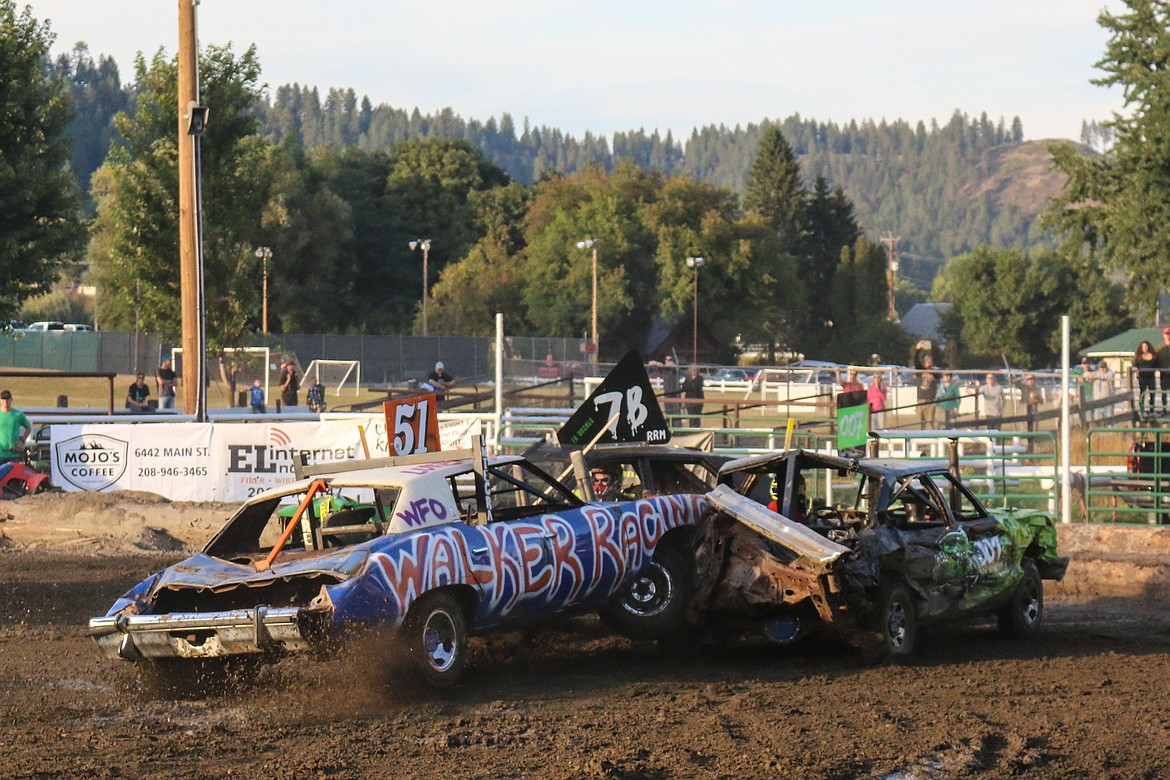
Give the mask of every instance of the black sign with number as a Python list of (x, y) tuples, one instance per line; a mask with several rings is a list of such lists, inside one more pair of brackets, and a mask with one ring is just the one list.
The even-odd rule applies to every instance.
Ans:
[(628, 442), (663, 443), (670, 441), (671, 434), (656, 397), (640, 355), (636, 350), (630, 350), (618, 363), (598, 387), (574, 413), (558, 433), (558, 440), (563, 445), (589, 444), (595, 440), (599, 443), (624, 443)]

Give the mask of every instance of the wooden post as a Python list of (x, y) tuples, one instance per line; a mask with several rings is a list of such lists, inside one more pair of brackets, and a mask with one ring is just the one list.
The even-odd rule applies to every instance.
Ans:
[(190, 106), (198, 103), (198, 83), (195, 0), (179, 0), (178, 89), (178, 131), (180, 267), (181, 323), (183, 355), (183, 400), (185, 414), (195, 414), (197, 410), (200, 370), (204, 357), (200, 352), (198, 298), (198, 257), (196, 245), (198, 234), (196, 222), (194, 136), (189, 134)]

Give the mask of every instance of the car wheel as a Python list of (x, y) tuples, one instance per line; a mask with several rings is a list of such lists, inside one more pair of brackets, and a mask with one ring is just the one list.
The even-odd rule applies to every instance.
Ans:
[(666, 639), (684, 627), (686, 608), (694, 592), (694, 560), (676, 546), (662, 546), (657, 549), (651, 562), (625, 591), (614, 598), (600, 613), (602, 620), (614, 631), (630, 639), (641, 640)]
[(880, 590), (875, 605), (872, 628), (876, 629), (877, 635), (871, 646), (866, 648), (866, 656), (872, 660), (883, 660), (888, 659), (899, 660), (909, 657), (913, 652), (916, 641), (917, 623), (915, 605), (909, 592), (902, 584), (892, 583), (883, 586)]
[(1043, 615), (1043, 585), (1034, 561), (1026, 557), (1022, 563), (1024, 574), (1012, 595), (1010, 602), (997, 613), (998, 628), (1002, 636), (1014, 638), (1024, 638), (1034, 636), (1039, 630)]
[(465, 615), (457, 602), (449, 593), (438, 592), (424, 595), (411, 607), (403, 626), (403, 636), (412, 664), (426, 683), (434, 687), (443, 688), (453, 685), (460, 675), (465, 664), (467, 652), (467, 636)]

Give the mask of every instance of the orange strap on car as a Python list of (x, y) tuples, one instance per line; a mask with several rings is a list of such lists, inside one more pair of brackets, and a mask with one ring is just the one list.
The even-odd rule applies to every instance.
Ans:
[(265, 560), (256, 562), (255, 567), (258, 572), (267, 571), (278, 554), (288, 540), (299, 523), (305, 511), (310, 505), (315, 495), (326, 490), (326, 483), (319, 479), (312, 482), (293, 517)]

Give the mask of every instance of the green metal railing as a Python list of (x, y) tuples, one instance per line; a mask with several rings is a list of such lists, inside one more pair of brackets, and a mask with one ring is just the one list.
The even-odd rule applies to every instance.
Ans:
[[(1161, 524), (1170, 522), (1170, 429), (1150, 427), (1132, 428), (1091, 428), (1086, 435), (1087, 463), (1081, 485), (1084, 497), (1083, 512), (1089, 522)], [(1124, 447), (1119, 441), (1137, 441), (1133, 446)]]
[(1021, 432), (973, 431), (959, 435), (946, 435), (935, 431), (876, 431), (877, 456), (899, 459), (916, 459), (924, 457), (949, 461), (951, 444), (957, 448), (959, 472), (964, 482), (989, 506), (1033, 508), (1057, 512), (1060, 485), (1056, 435), (1052, 432)]

